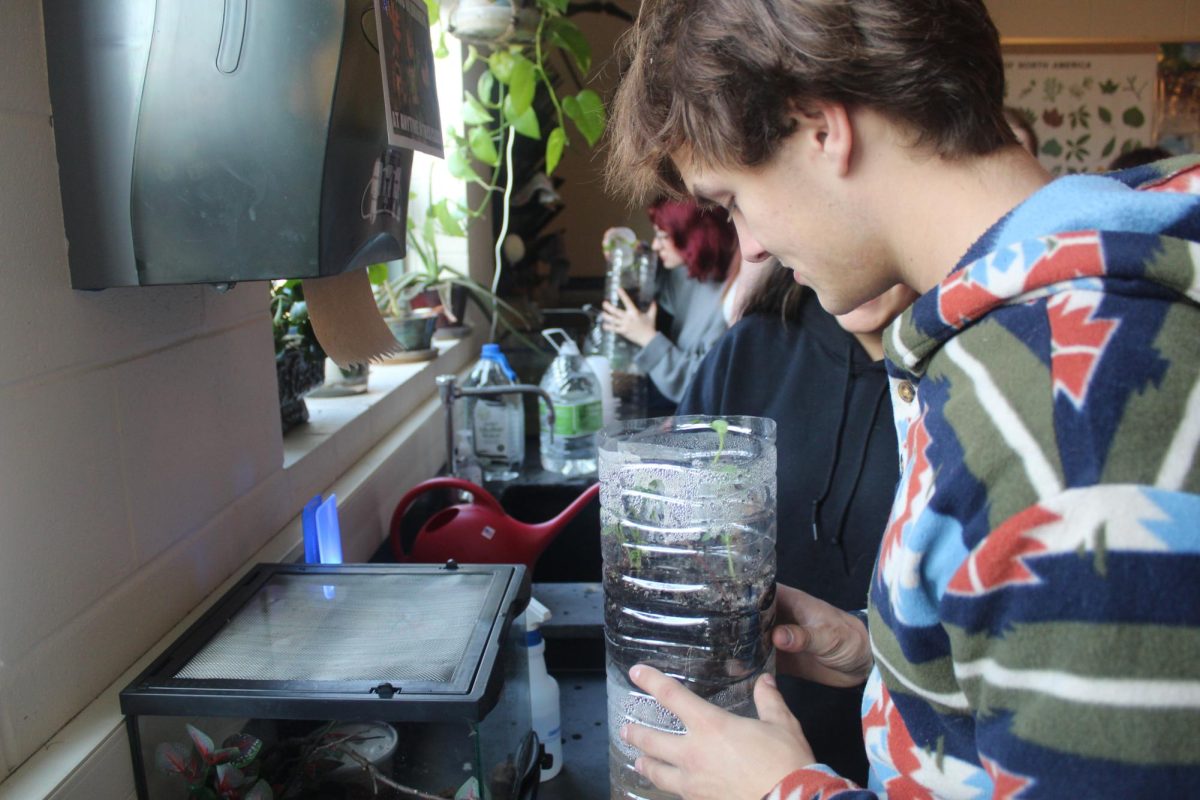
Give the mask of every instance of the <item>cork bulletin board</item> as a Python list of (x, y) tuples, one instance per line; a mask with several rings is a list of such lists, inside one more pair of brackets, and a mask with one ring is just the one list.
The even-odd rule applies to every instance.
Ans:
[(1155, 144), (1157, 73), (1160, 50), (1157, 45), (1115, 46), (1090, 50), (1079, 47), (1052, 49), (1005, 48), (1006, 104), (1020, 112), (1032, 125), (1039, 139), (1038, 159), (1055, 175), (1102, 170), (1120, 153)]

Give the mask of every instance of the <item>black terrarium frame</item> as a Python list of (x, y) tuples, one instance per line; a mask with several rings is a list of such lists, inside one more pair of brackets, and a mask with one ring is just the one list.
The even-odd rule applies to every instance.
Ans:
[[(529, 601), (530, 585), (527, 570), (521, 565), (458, 565), (451, 562), (445, 565), (385, 564), (326, 565), (259, 564), (234, 586), (120, 694), (140, 797), (147, 797), (146, 768), (139, 717), (242, 718), (272, 720), (410, 723), (481, 722), (497, 704), (504, 683), (503, 648), (512, 622)], [(457, 598), (451, 605), (458, 637), (456, 648), (433, 678), (417, 670), (382, 668), (389, 677), (377, 680), (351, 666), (354, 679), (256, 679), (227, 676), (226, 671), (253, 673), (255, 660), (245, 641), (246, 620), (269, 629), (271, 620), (288, 620), (285, 610), (265, 607), (290, 597), (313, 598), (320, 592), (333, 601), (339, 590), (356, 601), (352, 610), (379, 622), (378, 640), (402, 643), (416, 611), (405, 618), (402, 609), (387, 605), (410, 583), (455, 594), (434, 594)], [(309, 635), (305, 621), (291, 616), (291, 627), (283, 626), (285, 635), (295, 633), (302, 641), (287, 640), (287, 646), (310, 647), (307, 663), (324, 664), (326, 651), (337, 664), (357, 664), (346, 641), (313, 642), (322, 634)], [(262, 741), (242, 734), (232, 745), (248, 752), (225, 750), (202, 756), (232, 754), (231, 758), (213, 759), (219, 770), (249, 764), (247, 787), (256, 780), (253, 774)], [(223, 669), (197, 671), (188, 665), (204, 662), (214, 647), (231, 642), (246, 650), (247, 659), (226, 653), (215, 660)], [(186, 758), (178, 764), (157, 765), (190, 780), (191, 761)], [(186, 728), (198, 749), (214, 749), (201, 729)], [(362, 625), (351, 622), (352, 630), (347, 642), (364, 641)], [(182, 759), (185, 744), (167, 745), (166, 760), (177, 750)], [(288, 671), (273, 668), (269, 652), (263, 676)], [(230, 796), (257, 798), (256, 789)], [(375, 629), (369, 629), (367, 639), (376, 640)], [(200, 678), (179, 677), (199, 672)], [(268, 641), (277, 631), (267, 630)]]

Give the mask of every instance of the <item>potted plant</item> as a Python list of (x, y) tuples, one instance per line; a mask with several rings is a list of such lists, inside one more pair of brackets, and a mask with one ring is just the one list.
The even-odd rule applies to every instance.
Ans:
[(389, 275), (388, 264), (375, 264), (368, 269), (380, 312), (405, 351), (423, 351), (430, 348), (438, 315), (443, 315), (453, 324), (461, 324), (461, 311), (454, 313), (453, 294), (458, 291), (479, 308), (489, 320), (515, 330), (521, 321), (520, 313), (490, 289), (444, 261), (438, 248), (437, 233), (455, 237), (465, 237), (465, 231), (445, 199), (431, 206), (421, 219), (410, 213), (407, 223), (407, 242), (406, 271), (396, 276)]
[(302, 283), (299, 279), (271, 281), (271, 308), (281, 420), (284, 434), (299, 424), (308, 421), (308, 410), (304, 400), (304, 395), (324, 381), (326, 355), (315, 335), (304, 299)]

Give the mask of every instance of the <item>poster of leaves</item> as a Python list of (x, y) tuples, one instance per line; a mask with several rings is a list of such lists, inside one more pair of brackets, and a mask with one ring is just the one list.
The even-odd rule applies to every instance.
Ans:
[(1038, 160), (1055, 175), (1089, 171), (1103, 171), (1116, 155), (1152, 144), (1157, 74), (1157, 53), (1145, 53), (1052, 54), (1044, 53), (1005, 54), (1006, 104), (1016, 109), (1031, 122), (1039, 140)]

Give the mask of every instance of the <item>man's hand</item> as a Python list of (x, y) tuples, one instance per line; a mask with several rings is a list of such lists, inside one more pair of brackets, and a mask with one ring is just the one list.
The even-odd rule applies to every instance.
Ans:
[(753, 690), (759, 720), (738, 717), (692, 694), (681, 683), (646, 665), (638, 665), (629, 670), (632, 681), (679, 718), (688, 732), (682, 735), (652, 730), (639, 724), (627, 724), (620, 729), (623, 740), (644, 753), (636, 762), (637, 771), (664, 791), (675, 793), (686, 800), (759, 800), (790, 772), (816, 762), (798, 721), (791, 715), (770, 674), (759, 677)]
[(858, 618), (804, 592), (782, 584), (777, 584), (777, 624), (772, 633), (772, 640), (777, 650), (777, 671), (830, 686), (841, 687), (857, 686), (866, 680), (874, 663), (866, 628)]
[(602, 304), (602, 324), (605, 329), (617, 333), (640, 347), (645, 347), (656, 335), (657, 304), (653, 302), (645, 312), (639, 311), (636, 304), (624, 289), (618, 289), (623, 308), (616, 306), (606, 301)]

